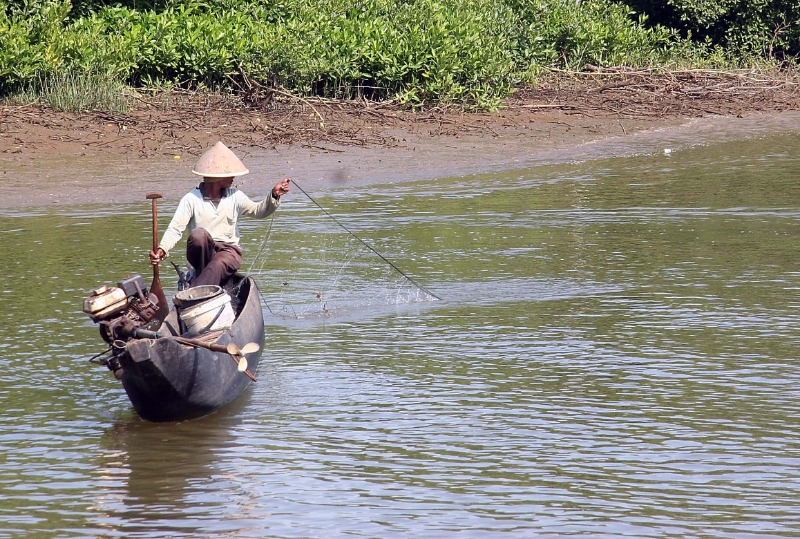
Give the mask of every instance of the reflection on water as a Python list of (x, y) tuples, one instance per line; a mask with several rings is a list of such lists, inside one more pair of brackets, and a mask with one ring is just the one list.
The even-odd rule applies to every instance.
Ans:
[[(793, 537), (800, 533), (796, 502), (800, 497), (800, 374), (795, 366), (800, 346), (796, 241), (800, 227), (798, 136), (781, 136), (720, 143), (617, 159), (547, 165), (512, 173), (313, 193), (351, 230), (441, 298), (434, 302), (296, 193), (288, 198), (273, 223), (248, 221), (242, 226), (249, 268), (262, 286), (269, 343), (254, 386), (235, 405), (207, 418), (179, 424), (146, 424), (137, 418), (117, 381), (85, 360), (102, 349), (96, 327), (80, 311), (83, 297), (96, 285), (113, 283), (135, 271), (150, 276), (145, 254), (150, 241), (149, 206), (74, 208), (0, 217), (0, 236), (9, 252), (0, 263), (8, 278), (0, 288), (3, 323), (0, 340), (0, 537), (33, 536), (86, 537), (330, 537), (556, 536), (647, 537)], [(164, 201), (162, 215), (168, 216), (177, 201)]]
[(96, 525), (107, 530), (103, 534), (118, 533), (129, 536), (157, 529), (164, 533), (194, 535), (202, 528), (208, 514), (225, 511), (224, 501), (214, 494), (224, 487), (223, 472), (214, 465), (226, 453), (235, 454), (235, 438), (231, 433), (241, 422), (241, 414), (250, 399), (246, 397), (217, 414), (195, 421), (169, 425), (146, 423), (134, 417), (124, 418), (114, 422), (102, 435), (98, 441), (103, 453), (98, 474), (103, 487), (96, 495), (91, 511), (100, 516)]

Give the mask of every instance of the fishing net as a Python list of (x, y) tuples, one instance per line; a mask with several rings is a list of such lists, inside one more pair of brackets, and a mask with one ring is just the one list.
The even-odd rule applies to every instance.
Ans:
[[(248, 247), (255, 255), (249, 269), (245, 266), (245, 271), (258, 282), (267, 309), (273, 315), (297, 318), (328, 317), (382, 305), (399, 305), (440, 299), (406, 274), (391, 261), (351, 231), (300, 188), (306, 198), (299, 197), (281, 206), (280, 231), (273, 228), (274, 222), (263, 223), (255, 234), (261, 238), (256, 247)], [(397, 252), (397, 259), (406, 255), (401, 252)]]

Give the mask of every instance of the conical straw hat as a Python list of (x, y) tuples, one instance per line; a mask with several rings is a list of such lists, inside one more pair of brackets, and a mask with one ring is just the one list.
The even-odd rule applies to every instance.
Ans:
[(192, 171), (194, 174), (208, 178), (220, 178), (241, 176), (250, 172), (234, 153), (226, 146), (222, 142), (218, 142), (211, 147), (199, 158)]

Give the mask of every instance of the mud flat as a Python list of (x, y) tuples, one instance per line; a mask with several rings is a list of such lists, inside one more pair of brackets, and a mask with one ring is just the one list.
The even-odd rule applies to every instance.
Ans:
[(244, 103), (231, 98), (188, 93), (141, 98), (127, 115), (99, 112), (63, 113), (36, 104), (0, 107), (0, 207), (6, 210), (57, 205), (137, 202), (146, 190), (160, 190), (167, 198), (179, 198), (197, 179), (189, 172), (198, 154), (220, 139), (237, 152), (252, 171), (237, 184), (253, 197), (285, 176), (313, 185), (337, 185), (404, 181), (519, 169), (542, 163), (646, 153), (722, 139), (800, 130), (800, 86), (789, 80), (780, 82), (722, 74), (704, 78), (692, 73), (658, 78), (628, 73), (590, 79), (553, 79), (537, 88), (517, 91), (496, 113), (471, 113), (442, 109), (414, 112), (391, 103), (275, 98), (266, 103)]

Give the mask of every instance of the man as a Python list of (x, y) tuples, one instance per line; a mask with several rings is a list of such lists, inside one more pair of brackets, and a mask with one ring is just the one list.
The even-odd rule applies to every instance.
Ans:
[(190, 282), (190, 286), (211, 285), (220, 285), (238, 270), (242, 262), (242, 251), (239, 245), (238, 219), (241, 215), (264, 218), (274, 213), (280, 204), (280, 197), (289, 192), (289, 179), (284, 179), (273, 187), (269, 196), (259, 203), (253, 202), (243, 193), (232, 187), (234, 177), (241, 176), (249, 172), (235, 154), (220, 141), (204, 153), (198, 160), (192, 172), (204, 178), (201, 184), (182, 198), (170, 223), (161, 240), (157, 249), (149, 253), (151, 263), (155, 265), (165, 258), (180, 239), (184, 230), (188, 229), (190, 233), (187, 240), (186, 255), (188, 261), (195, 271), (195, 276)]

